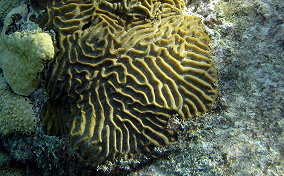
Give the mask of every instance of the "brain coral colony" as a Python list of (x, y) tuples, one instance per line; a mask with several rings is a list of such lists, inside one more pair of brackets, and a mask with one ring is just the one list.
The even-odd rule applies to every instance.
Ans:
[(176, 132), (167, 128), (168, 120), (175, 115), (182, 119), (190, 118), (210, 111), (217, 95), (216, 76), (208, 44), (210, 40), (204, 30), (200, 18), (184, 14), (185, 1), (176, 0), (125, 0), (121, 1), (107, 0), (96, 1), (92, 0), (49, 0), (46, 5), (48, 16), (46, 21), (40, 20), (41, 25), (47, 29), (53, 29), (57, 34), (60, 52), (56, 59), (50, 62), (46, 76), (46, 88), (51, 98), (42, 111), (42, 118), (43, 126), (49, 135), (69, 134), (72, 143), (79, 153), (86, 161), (95, 165), (104, 163), (119, 158), (130, 159), (138, 153), (150, 153), (153, 147), (165, 145), (177, 140)]

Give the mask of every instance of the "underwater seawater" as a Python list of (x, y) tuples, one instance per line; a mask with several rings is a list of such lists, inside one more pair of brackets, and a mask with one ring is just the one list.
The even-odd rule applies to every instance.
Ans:
[[(0, 0), (0, 85), (0, 175), (51, 175), (74, 176), (111, 175), (155, 176), (182, 175), (284, 175), (284, 136), (283, 99), (284, 87), (282, 66), (284, 61), (284, 2), (280, 0), (200, 0), (192, 1), (160, 0), (130, 0), (116, 1), (112, 0), (58, 1), (52, 0), (40, 1), (34, 0), (18, 1)], [(41, 39), (38, 34), (47, 36)], [(24, 94), (18, 90), (27, 90)]]

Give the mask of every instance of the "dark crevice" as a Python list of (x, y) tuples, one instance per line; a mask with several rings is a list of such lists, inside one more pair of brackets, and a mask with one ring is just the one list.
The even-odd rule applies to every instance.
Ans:
[(13, 20), (12, 24), (9, 25), (7, 30), (5, 32), (6, 35), (9, 35), (19, 30), (20, 28), (20, 24), (17, 23), (22, 19), (22, 16), (19, 14), (15, 14), (11, 16), (12, 22)]
[(92, 22), (87, 22), (89, 23), (84, 24), (82, 28), (82, 32), (83, 31), (87, 29), (91, 26)]

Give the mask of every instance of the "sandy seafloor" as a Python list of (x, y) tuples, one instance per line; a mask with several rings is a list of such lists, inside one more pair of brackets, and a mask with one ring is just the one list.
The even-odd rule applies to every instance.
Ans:
[[(176, 124), (180, 132), (179, 141), (163, 149), (156, 149), (162, 153), (166, 150), (169, 154), (162, 156), (147, 163), (147, 165), (128, 172), (131, 167), (122, 163), (118, 166), (111, 165), (99, 168), (107, 174), (127, 174), (135, 176), (170, 175), (202, 175), (206, 176), (229, 175), (260, 176), (264, 175), (275, 176), (284, 175), (284, 71), (284, 0), (191, 0), (188, 5), (188, 13), (200, 16), (206, 25), (207, 31), (212, 40), (211, 46), (214, 52), (214, 58), (218, 70), (220, 90), (220, 97), (213, 112), (203, 117)], [(101, 175), (103, 172), (96, 172), (94, 168), (85, 164), (78, 165), (76, 159), (70, 157), (69, 149), (64, 144), (64, 140), (59, 138), (46, 136), (37, 132), (33, 136), (21, 135), (12, 135), (8, 137), (0, 137), (0, 149), (8, 158), (0, 171), (1, 175)], [(31, 96), (34, 102), (41, 101), (41, 89)], [(133, 161), (134, 165), (139, 165), (138, 161)], [(68, 155), (69, 159), (63, 158)]]

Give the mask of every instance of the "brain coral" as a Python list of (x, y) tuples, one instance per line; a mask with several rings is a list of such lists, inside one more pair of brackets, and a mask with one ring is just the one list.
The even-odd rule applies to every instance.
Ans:
[(8, 86), (4, 79), (4, 78), (1, 74), (0, 77), (0, 133), (1, 135), (5, 135), (14, 132), (19, 132), (27, 134), (29, 134), (33, 132), (35, 128), (36, 124), (36, 118), (34, 114), (33, 105), (25, 98), (18, 95), (14, 94), (8, 90)]
[(47, 3), (48, 17), (45, 27), (54, 29), (58, 34), (61, 51), (57, 59), (51, 62), (47, 72), (46, 87), (51, 97), (50, 101), (42, 111), (43, 126), (49, 134), (70, 133), (71, 141), (84, 159), (93, 164), (99, 164), (122, 157), (126, 159), (131, 157), (136, 153), (149, 153), (153, 147), (168, 144), (176, 140), (176, 133), (167, 128), (168, 119), (177, 114), (182, 120), (210, 111), (217, 94), (215, 69), (211, 59), (210, 49), (208, 45), (210, 41), (203, 28), (200, 18), (183, 14), (184, 1), (172, 0), (131, 0), (125, 1), (64, 0), (58, 1), (54, 0)]
[(9, 14), (8, 12), (4, 22), (4, 26), (0, 38), (0, 66), (3, 70), (5, 79), (13, 90), (17, 93), (21, 95), (27, 96), (31, 94), (38, 86), (39, 82), (38, 73), (42, 71), (44, 67), (43, 68), (42, 60), (51, 60), (54, 56), (54, 51), (53, 42), (50, 35), (46, 33), (40, 32), (39, 33), (35, 32), (31, 33), (30, 31), (22, 32), (16, 32), (11, 34), (7, 34), (10, 28), (9, 27), (13, 22), (14, 15), (23, 15), (27, 13), (27, 9), (26, 5), (22, 5), (12, 10)]

